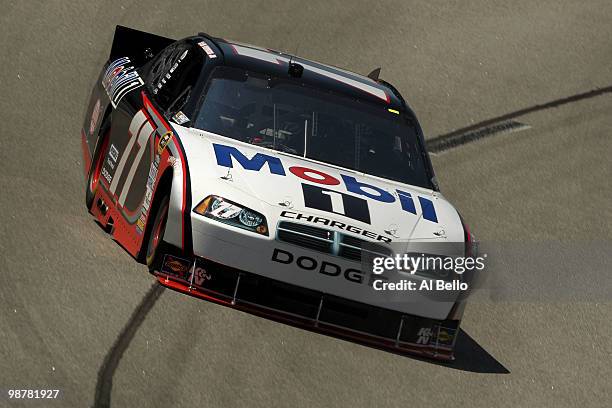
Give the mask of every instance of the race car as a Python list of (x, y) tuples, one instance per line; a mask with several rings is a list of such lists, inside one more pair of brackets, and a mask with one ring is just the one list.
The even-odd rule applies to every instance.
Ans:
[[(378, 77), (379, 69), (366, 76), (277, 51), (218, 38), (202, 33), (178, 41), (117, 25), (110, 55), (92, 90), (81, 134), (86, 182), (86, 206), (97, 221), (133, 258), (147, 265), (160, 284), (182, 293), (299, 327), (400, 353), (414, 353), (439, 359), (452, 359), (465, 302), (460, 292), (444, 300), (421, 297), (407, 301), (404, 293), (376, 291), (365, 259), (374, 254), (395, 255), (410, 242), (459, 242), (467, 252), (472, 238), (456, 209), (440, 194), (420, 126), (412, 110), (393, 86)], [(405, 278), (400, 275), (384, 277), (388, 282)], [(427, 274), (417, 273), (410, 279), (425, 279)]]

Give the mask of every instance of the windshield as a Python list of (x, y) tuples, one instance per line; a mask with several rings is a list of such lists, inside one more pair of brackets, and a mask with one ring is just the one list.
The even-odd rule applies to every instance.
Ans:
[(335, 165), (399, 182), (432, 188), (421, 156), (415, 129), (403, 115), (388, 110), (384, 107), (363, 102), (304, 86), (295, 80), (272, 78), (234, 68), (218, 67), (208, 83), (202, 105), (194, 123), (194, 127), (244, 142)]

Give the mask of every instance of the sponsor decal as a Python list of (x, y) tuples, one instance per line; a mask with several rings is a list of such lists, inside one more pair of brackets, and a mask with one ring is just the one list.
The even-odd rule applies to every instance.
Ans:
[(171, 141), (173, 133), (172, 131), (168, 131), (161, 136), (159, 140), (155, 156), (150, 166), (149, 173), (145, 189), (145, 196), (141, 208), (141, 213), (136, 225), (137, 233), (141, 234), (144, 230), (151, 203), (153, 196), (154, 188), (157, 177), (162, 154), (169, 142)]
[(93, 135), (94, 132), (97, 125), (101, 109), (101, 104), (99, 98), (96, 102), (92, 111), (90, 124), (89, 131), (89, 135)]
[(161, 267), (161, 272), (189, 282), (197, 286), (203, 287), (206, 282), (212, 280), (212, 275), (206, 271), (205, 267), (199, 266), (194, 266), (192, 261), (172, 255), (166, 254)]
[(138, 73), (128, 57), (122, 57), (110, 63), (102, 79), (102, 86), (104, 87), (113, 107), (116, 108), (119, 103), (124, 96), (131, 91), (138, 88), (144, 84)]
[(175, 259), (173, 259), (169, 261), (166, 261), (165, 265), (175, 273), (179, 274), (180, 273), (186, 273), (189, 268), (189, 266), (184, 264), (179, 261)]
[(111, 158), (113, 162), (116, 162), (118, 158), (118, 153), (119, 155), (118, 149), (113, 145), (115, 144), (111, 144), (109, 151), (109, 157)]
[(162, 154), (167, 145), (170, 141), (173, 134), (171, 130), (162, 135), (158, 143), (157, 151), (158, 155)]
[(188, 260), (179, 257), (167, 254), (164, 256), (164, 260), (161, 267), (161, 272), (181, 278), (186, 280), (189, 278), (189, 274), (192, 263)]
[(137, 233), (142, 234), (146, 226), (142, 216), (137, 220), (136, 225), (137, 229)]
[(202, 267), (196, 266), (193, 270), (193, 278), (192, 282), (197, 286), (204, 286), (205, 282), (212, 279), (212, 276)]
[(212, 49), (206, 42), (202, 41), (197, 44), (204, 50), (208, 57), (212, 59), (217, 57), (215, 53)]
[(447, 346), (452, 346), (453, 341), (455, 337), (455, 333), (456, 331), (457, 330), (444, 327), (440, 327), (438, 332), (437, 341), (438, 345)]
[(156, 154), (150, 166), (149, 173), (145, 189), (145, 196), (141, 208), (141, 213), (136, 225), (137, 229), (137, 233), (142, 234), (144, 230), (146, 224), (146, 220), (149, 212), (152, 199), (153, 195), (154, 187), (157, 176), (160, 159), (160, 154)]
[(149, 173), (145, 189), (145, 196), (141, 208), (141, 213), (136, 225), (137, 233), (141, 234), (144, 230), (151, 203), (153, 196), (154, 188), (158, 173), (162, 153), (171, 140), (173, 134), (172, 131), (168, 131), (160, 137), (157, 148), (157, 151), (153, 160), (150, 166)]
[(337, 221), (322, 217), (310, 215), (286, 210), (281, 212), (280, 217), (286, 218), (294, 220), (303, 221), (317, 225), (322, 225), (330, 227), (334, 227), (344, 231), (350, 232), (354, 234), (361, 235), (379, 241), (388, 243), (392, 242), (392, 239), (387, 237), (361, 228), (350, 224)]
[(420, 344), (425, 345), (429, 344), (430, 340), (433, 335), (433, 330), (429, 327), (423, 327), (421, 328), (420, 328), (417, 334), (418, 338), (417, 336), (416, 344)]
[(303, 270), (315, 272), (326, 276), (342, 278), (352, 283), (361, 284), (365, 283), (365, 275), (362, 271), (352, 268), (343, 269), (341, 266), (332, 262), (321, 260), (306, 256), (296, 256), (290, 252), (282, 249), (275, 248), (272, 254), (271, 260), (274, 262), (286, 265), (294, 265)]
[[(305, 203), (307, 207), (342, 215), (369, 224), (370, 218), (367, 200), (390, 204), (399, 205), (404, 212), (417, 215), (417, 209), (412, 194), (396, 188), (392, 193), (378, 186), (362, 182), (350, 175), (341, 174), (339, 178), (318, 170), (300, 166), (292, 166), (287, 169), (294, 176), (302, 180), (317, 184), (318, 186), (302, 183)], [(260, 172), (265, 165), (270, 173), (279, 176), (288, 176), (284, 166), (280, 158), (258, 152), (249, 159), (236, 147), (213, 143), (217, 164), (222, 167), (233, 168), (235, 163), (240, 165), (244, 170)], [(438, 223), (437, 214), (433, 202), (428, 198), (416, 195), (424, 219), (434, 223)], [(330, 188), (332, 186), (345, 189), (346, 193)]]
[(173, 120), (178, 124), (181, 125), (187, 122), (189, 122), (190, 119), (181, 111), (179, 111), (173, 116)]
[(180, 158), (179, 160), (178, 158), (171, 156), (169, 156), (168, 159), (168, 163), (175, 169), (176, 169), (180, 168), (181, 164)]
[(111, 176), (106, 168), (107, 167), (103, 167), (101, 173), (103, 177), (107, 182), (109, 184), (111, 184), (112, 178), (112, 176)]

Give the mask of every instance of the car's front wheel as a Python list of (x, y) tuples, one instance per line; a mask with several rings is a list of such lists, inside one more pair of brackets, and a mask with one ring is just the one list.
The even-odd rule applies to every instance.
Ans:
[(152, 227), (148, 236), (145, 260), (148, 267), (153, 267), (161, 254), (162, 241), (165, 230), (169, 204), (169, 198), (167, 194), (161, 200), (156, 210)]

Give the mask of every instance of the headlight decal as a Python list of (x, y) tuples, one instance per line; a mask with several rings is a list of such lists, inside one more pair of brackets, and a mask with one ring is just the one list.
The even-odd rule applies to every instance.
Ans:
[(268, 231), (266, 219), (263, 215), (253, 210), (218, 196), (208, 196), (197, 205), (193, 211), (196, 213), (223, 223), (251, 231), (263, 235), (268, 235)]

